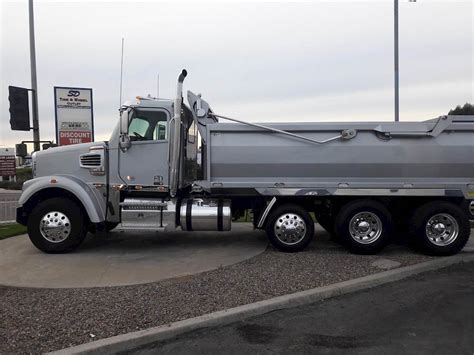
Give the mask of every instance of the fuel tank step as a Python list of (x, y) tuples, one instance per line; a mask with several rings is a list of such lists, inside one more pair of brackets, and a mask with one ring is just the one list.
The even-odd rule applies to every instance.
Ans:
[(176, 227), (175, 221), (176, 209), (174, 202), (160, 199), (143, 198), (137, 199), (131, 198), (127, 198), (120, 204), (121, 216), (121, 228), (132, 230), (146, 230), (163, 231), (174, 230)]

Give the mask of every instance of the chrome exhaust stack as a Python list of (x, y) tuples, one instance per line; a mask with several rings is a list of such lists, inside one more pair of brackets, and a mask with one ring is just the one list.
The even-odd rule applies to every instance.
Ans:
[(176, 97), (174, 101), (174, 115), (170, 122), (170, 128), (172, 128), (172, 132), (170, 136), (169, 147), (169, 157), (170, 179), (170, 195), (175, 198), (178, 187), (179, 173), (179, 161), (181, 146), (181, 113), (183, 98), (182, 93), (184, 80), (187, 75), (187, 71), (183, 69), (178, 78)]

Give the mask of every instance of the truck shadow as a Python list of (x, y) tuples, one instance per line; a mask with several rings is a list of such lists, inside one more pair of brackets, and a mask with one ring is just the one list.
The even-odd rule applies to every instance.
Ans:
[[(261, 230), (255, 230), (250, 223), (234, 223), (232, 231), (224, 232), (190, 232), (176, 231), (172, 232), (134, 231), (127, 231), (118, 229), (107, 233), (89, 234), (82, 246), (75, 252), (100, 252), (111, 251), (128, 253), (137, 252), (150, 252), (154, 250), (166, 250), (170, 252), (180, 249), (194, 249), (198, 250), (233, 247), (244, 247), (253, 248), (266, 245), (268, 251), (281, 253), (268, 243), (265, 232)], [(341, 242), (336, 241), (323, 229), (316, 222), (314, 240), (302, 253), (328, 253), (349, 254)], [(411, 247), (410, 239), (406, 235), (398, 234), (388, 246), (377, 255), (386, 256), (404, 254), (420, 254)], [(286, 252), (281, 255), (288, 255)]]

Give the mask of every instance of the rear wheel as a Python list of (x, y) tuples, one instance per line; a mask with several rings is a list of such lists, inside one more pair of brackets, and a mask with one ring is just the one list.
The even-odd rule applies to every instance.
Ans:
[(452, 203), (441, 201), (434, 201), (426, 204), (418, 208), (415, 212), (411, 220), (411, 225), (410, 234), (414, 237), (415, 245), (419, 250), (427, 254), (432, 255), (444, 256), (456, 254), (464, 247), (468, 240), (470, 235), (470, 225), (467, 213), (458, 206)]
[(375, 254), (380, 251), (390, 242), (393, 228), (393, 224), (391, 216), (389, 212), (384, 205), (376, 201), (370, 200), (357, 200), (349, 203), (342, 207), (336, 218), (335, 227), (337, 235), (344, 244), (352, 253), (361, 254)]
[(297, 205), (288, 204), (280, 206), (274, 210), (272, 214), (269, 216), (266, 228), (267, 235), (272, 245), (281, 251), (288, 252), (295, 252), (303, 250), (312, 240), (314, 233), (314, 223), (309, 213), (303, 208)]
[(52, 198), (39, 203), (34, 209), (29, 216), (27, 225), (29, 238), (36, 247), (46, 253), (60, 253), (69, 252), (77, 248), (85, 238), (87, 233), (87, 229), (85, 217), (81, 209), (75, 202), (65, 198)]

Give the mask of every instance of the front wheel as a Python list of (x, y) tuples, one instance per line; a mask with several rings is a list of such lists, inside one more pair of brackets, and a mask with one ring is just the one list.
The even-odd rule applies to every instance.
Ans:
[(277, 207), (269, 217), (266, 227), (267, 236), (274, 247), (281, 251), (288, 252), (297, 252), (305, 249), (312, 239), (314, 234), (314, 223), (309, 213), (303, 208), (297, 205), (289, 204)]
[(81, 209), (75, 202), (65, 198), (52, 198), (41, 202), (34, 208), (29, 217), (27, 226), (29, 238), (36, 247), (42, 251), (48, 253), (62, 253), (69, 252), (77, 248), (85, 238), (87, 233), (86, 219)]
[(468, 240), (470, 235), (470, 225), (467, 213), (458, 206), (452, 203), (441, 201), (435, 201), (424, 205), (418, 208), (412, 217), (410, 234), (415, 238), (415, 246), (424, 253), (431, 255), (444, 256), (453, 255), (459, 252), (464, 247)]

